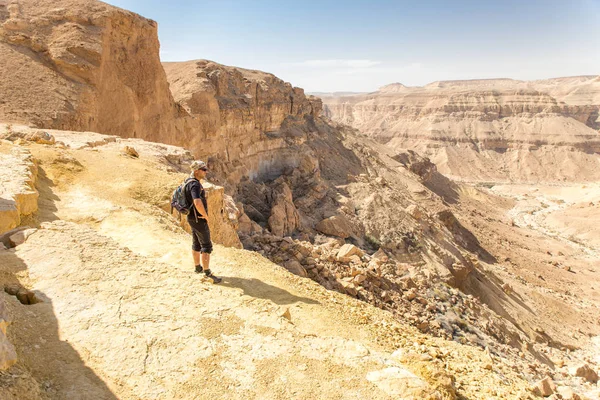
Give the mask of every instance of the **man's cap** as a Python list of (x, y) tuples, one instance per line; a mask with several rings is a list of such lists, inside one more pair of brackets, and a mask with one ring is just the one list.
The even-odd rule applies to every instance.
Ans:
[(195, 160), (197, 161), (193, 161), (190, 166), (191, 170), (194, 171), (202, 169), (206, 169), (208, 168), (206, 163), (205, 162), (200, 160)]

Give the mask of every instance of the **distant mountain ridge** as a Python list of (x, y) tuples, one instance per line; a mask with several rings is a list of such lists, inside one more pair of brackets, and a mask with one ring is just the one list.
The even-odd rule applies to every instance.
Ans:
[(431, 158), (443, 173), (458, 179), (507, 182), (530, 181), (596, 180), (599, 176), (597, 165), (600, 148), (600, 76), (576, 76), (530, 81), (522, 81), (505, 78), (434, 82), (421, 87), (407, 87), (399, 83), (387, 85), (376, 92), (351, 96), (323, 96), (325, 115), (337, 122), (349, 125), (397, 150), (412, 149)]

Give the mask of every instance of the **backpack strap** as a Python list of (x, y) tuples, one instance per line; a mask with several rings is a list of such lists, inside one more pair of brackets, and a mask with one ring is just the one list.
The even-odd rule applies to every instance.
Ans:
[[(188, 177), (184, 182), (184, 188), (183, 186), (184, 193), (187, 189), (187, 185), (192, 182), (195, 181), (199, 182), (200, 184), (199, 180), (194, 177)], [(198, 218), (197, 211), (195, 207), (192, 198), (192, 203), (190, 207), (194, 215), (196, 222), (198, 222)]]

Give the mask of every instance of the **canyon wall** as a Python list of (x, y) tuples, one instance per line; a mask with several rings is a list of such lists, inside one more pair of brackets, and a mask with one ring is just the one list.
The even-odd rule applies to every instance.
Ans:
[(0, 57), (3, 61), (0, 67), (0, 92), (2, 96), (0, 103), (0, 119), (6, 122), (26, 123), (43, 128), (90, 131), (156, 140), (162, 135), (174, 135), (175, 119), (179, 114), (170, 93), (164, 72), (159, 62), (159, 47), (156, 22), (127, 11), (102, 3), (79, 0), (20, 0), (0, 3)]
[(294, 135), (294, 126), (303, 126), (322, 111), (320, 100), (306, 97), (303, 91), (267, 73), (224, 66), (208, 61), (160, 64), (157, 23), (131, 12), (96, 1), (70, 0), (49, 1), (14, 0), (0, 2), (0, 93), (0, 121), (25, 124), (40, 128), (95, 132), (183, 146), (200, 158), (213, 158), (214, 164), (234, 182), (245, 176), (253, 177), (297, 162), (296, 155), (280, 151)]
[(286, 166), (299, 164), (298, 154), (287, 150), (290, 144), (302, 141), (303, 132), (323, 110), (320, 99), (305, 96), (303, 89), (297, 88), (269, 73), (226, 66), (205, 60), (196, 60), (187, 62), (163, 63), (175, 101), (189, 116), (189, 126), (194, 126), (194, 136), (190, 142), (179, 144), (187, 147), (199, 157), (208, 158), (211, 169), (218, 171), (231, 182), (238, 182), (243, 175), (254, 179), (259, 175), (278, 175)]
[(558, 78), (550, 80), (526, 82), (503, 79), (435, 82), (423, 87), (407, 87), (398, 83), (385, 86), (375, 93), (346, 96), (323, 95), (325, 114), (336, 122), (350, 125), (394, 149), (412, 149), (431, 158), (443, 173), (458, 179), (481, 181), (595, 180), (600, 177), (597, 166), (600, 149), (600, 81), (595, 77)]

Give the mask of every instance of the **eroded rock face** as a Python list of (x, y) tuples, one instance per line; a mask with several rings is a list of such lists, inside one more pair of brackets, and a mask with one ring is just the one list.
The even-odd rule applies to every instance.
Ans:
[[(445, 175), (472, 180), (504, 181), (508, 179), (525, 181), (575, 179), (597, 180), (599, 175), (593, 167), (597, 162), (593, 154), (600, 152), (600, 139), (597, 131), (600, 127), (600, 86), (595, 75), (527, 82), (503, 79), (437, 82), (421, 87), (406, 87), (400, 84), (387, 85), (374, 94), (347, 96), (323, 96), (325, 114), (337, 122), (348, 124), (394, 149), (411, 149), (431, 159)], [(559, 159), (559, 163), (547, 164), (549, 159)]]
[(285, 168), (299, 164), (301, 158), (299, 154), (289, 150), (290, 145), (302, 143), (306, 138), (306, 131), (310, 130), (311, 121), (321, 113), (322, 107), (320, 99), (305, 96), (304, 91), (268, 73), (226, 66), (205, 60), (197, 60), (179, 63), (163, 63), (172, 92), (177, 104), (191, 116), (189, 126), (194, 126), (195, 135), (188, 141), (178, 143), (191, 149), (198, 157), (211, 157), (211, 169), (234, 185), (243, 177), (266, 179), (275, 179)]

